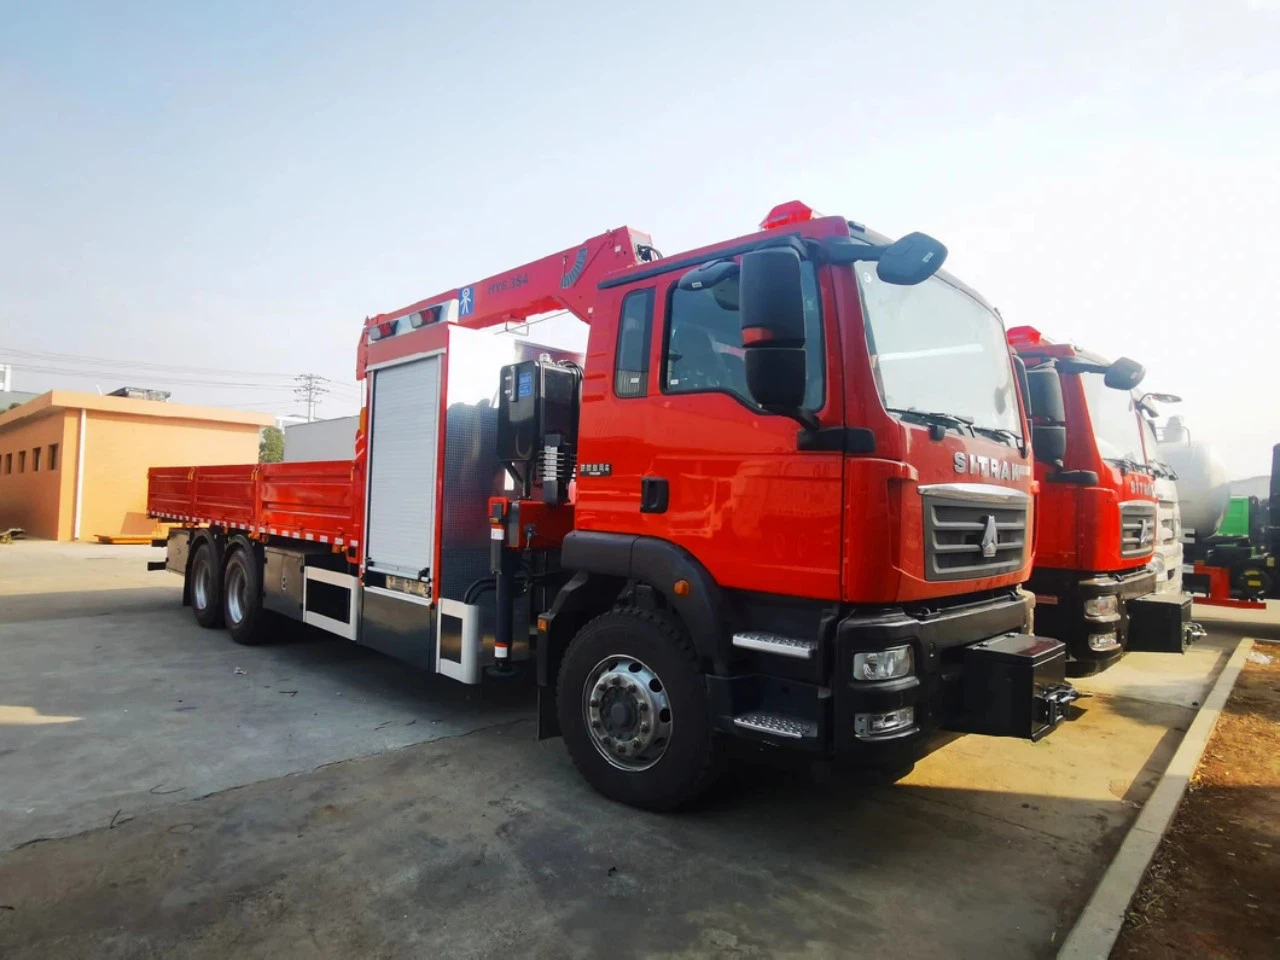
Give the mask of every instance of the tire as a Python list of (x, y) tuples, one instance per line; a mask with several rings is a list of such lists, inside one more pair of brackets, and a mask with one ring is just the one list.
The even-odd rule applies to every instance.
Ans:
[(188, 575), (191, 608), (198, 624), (207, 629), (217, 629), (223, 627), (222, 577), (213, 545), (206, 540), (202, 540), (192, 557)]
[(242, 546), (233, 550), (225, 564), (223, 580), (223, 608), (224, 621), (233, 640), (237, 643), (245, 645), (260, 645), (268, 639), (265, 621), (269, 615), (263, 608), (263, 591), (261, 567), (253, 551)]
[(634, 807), (661, 812), (685, 806), (703, 793), (713, 779), (718, 743), (710, 723), (705, 683), (695, 653), (676, 625), (662, 615), (626, 606), (594, 618), (581, 629), (566, 651), (558, 680), (557, 697), (561, 731), (570, 756), (583, 777), (602, 795)]

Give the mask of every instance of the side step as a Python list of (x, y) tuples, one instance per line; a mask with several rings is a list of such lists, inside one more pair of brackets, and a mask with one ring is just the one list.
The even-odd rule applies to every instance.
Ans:
[(803, 739), (817, 736), (816, 724), (778, 714), (757, 711), (733, 717), (733, 724), (742, 729), (756, 733), (791, 739)]
[(738, 648), (764, 652), (795, 659), (811, 660), (817, 648), (817, 641), (796, 639), (776, 634), (757, 631), (734, 633), (731, 644)]

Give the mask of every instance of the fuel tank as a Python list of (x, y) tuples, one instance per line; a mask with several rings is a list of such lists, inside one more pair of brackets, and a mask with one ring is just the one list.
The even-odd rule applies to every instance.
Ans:
[(1225, 515), (1230, 497), (1229, 476), (1225, 465), (1215, 450), (1203, 441), (1193, 440), (1181, 416), (1170, 417), (1159, 450), (1159, 457), (1177, 472), (1176, 482), (1183, 534), (1194, 534), (1196, 539), (1204, 539), (1216, 533)]

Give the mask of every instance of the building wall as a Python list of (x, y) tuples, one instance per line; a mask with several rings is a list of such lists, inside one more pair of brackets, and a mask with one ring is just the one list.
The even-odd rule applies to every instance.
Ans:
[(350, 459), (354, 457), (355, 437), (358, 425), (358, 417), (352, 416), (289, 425), (284, 428), (285, 445), (283, 458), (285, 462), (305, 462)]
[(260, 429), (258, 425), (132, 416), (89, 409), (87, 414), (81, 539), (88, 540), (98, 535), (147, 535), (159, 528), (146, 514), (147, 469), (152, 466), (256, 463)]
[[(18, 526), (32, 536), (51, 539), (69, 539), (71, 535), (71, 510), (65, 506), (73, 498), (75, 477), (75, 431), (70, 425), (77, 420), (68, 411), (57, 410), (45, 416), (11, 426), (0, 432), (0, 530)], [(50, 470), (50, 447), (53, 443), (59, 445), (55, 465)], [(40, 451), (40, 466), (36, 469), (35, 452)]]

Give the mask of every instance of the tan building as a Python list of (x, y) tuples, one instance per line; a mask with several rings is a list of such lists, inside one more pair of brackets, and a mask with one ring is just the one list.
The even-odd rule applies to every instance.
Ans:
[(54, 390), (0, 415), (0, 530), (18, 526), (34, 537), (63, 540), (91, 539), (98, 535), (148, 535), (157, 528), (146, 515), (147, 469), (152, 466), (248, 463), (257, 461), (260, 428), (273, 423), (273, 417), (262, 413)]

